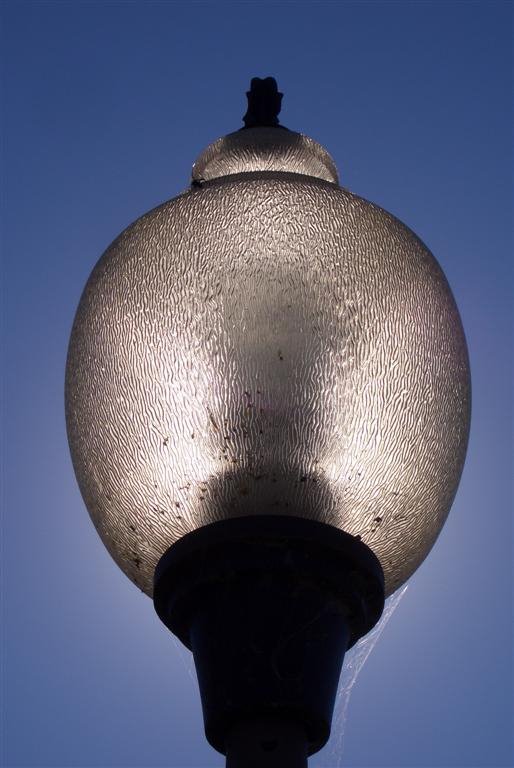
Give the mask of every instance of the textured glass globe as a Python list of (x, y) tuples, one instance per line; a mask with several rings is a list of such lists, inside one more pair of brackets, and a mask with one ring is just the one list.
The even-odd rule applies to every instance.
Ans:
[(395, 217), (339, 186), (334, 163), (324, 149), (308, 138), (281, 128), (249, 128), (227, 136), (208, 147), (194, 165), (192, 189), (148, 213), (126, 229), (107, 250), (93, 270), (80, 301), (70, 341), (66, 380), (67, 425), (74, 467), (87, 508), (106, 547), (124, 572), (150, 596), (155, 563), (178, 538), (198, 527), (228, 517), (265, 514), (295, 515), (326, 522), (362, 539), (380, 559), (389, 595), (414, 572), (431, 548), (447, 516), (461, 475), (468, 435), (470, 406), (468, 357), (458, 312), (443, 272), (422, 242)]

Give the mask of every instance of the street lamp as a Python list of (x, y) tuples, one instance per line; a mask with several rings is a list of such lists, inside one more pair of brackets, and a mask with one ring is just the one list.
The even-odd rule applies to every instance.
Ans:
[(461, 322), (449, 286), (435, 259), (413, 232), (386, 211), (340, 187), (334, 161), (319, 143), (278, 125), (281, 97), (273, 78), (253, 79), (244, 128), (209, 145), (194, 163), (190, 190), (140, 217), (112, 243), (93, 270), (81, 298), (71, 335), (66, 376), (66, 417), (73, 464), (86, 506), (107, 550), (130, 579), (153, 599), (159, 617), (193, 652), (199, 680), (207, 739), (227, 757), (227, 766), (300, 766), (327, 741), (343, 653), (379, 620), (385, 598), (407, 580), (429, 552), (448, 514), (461, 474), (469, 431), (470, 395), (468, 358)]

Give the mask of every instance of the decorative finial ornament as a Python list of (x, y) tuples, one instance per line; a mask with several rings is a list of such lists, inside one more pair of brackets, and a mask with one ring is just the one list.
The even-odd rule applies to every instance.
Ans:
[(268, 77), (263, 79), (255, 77), (251, 81), (250, 90), (247, 92), (248, 108), (243, 120), (245, 128), (262, 127), (272, 127), (279, 126), (278, 114), (280, 113), (283, 94), (278, 91), (276, 80), (272, 77)]

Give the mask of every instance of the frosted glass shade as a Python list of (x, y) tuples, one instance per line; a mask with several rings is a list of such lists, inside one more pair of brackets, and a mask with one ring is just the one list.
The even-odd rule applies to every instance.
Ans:
[(141, 217), (118, 237), (95, 266), (81, 298), (70, 341), (66, 381), (67, 426), (74, 467), (87, 508), (106, 547), (124, 572), (150, 596), (156, 561), (179, 537), (198, 527), (226, 517), (278, 513), (314, 518), (360, 537), (381, 560), (389, 595), (413, 573), (431, 549), (451, 506), (463, 466), (469, 426), (469, 372), (465, 341), (458, 312), (443, 272), (422, 242), (394, 216), (338, 186), (333, 160), (313, 141), (279, 128), (246, 129), (211, 145), (195, 163), (193, 189)]

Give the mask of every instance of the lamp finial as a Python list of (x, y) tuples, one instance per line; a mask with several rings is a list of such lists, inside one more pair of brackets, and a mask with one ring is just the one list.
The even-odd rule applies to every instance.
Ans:
[(247, 92), (248, 104), (248, 108), (243, 120), (245, 128), (262, 127), (273, 127), (279, 125), (278, 114), (280, 113), (283, 94), (279, 92), (275, 78), (269, 77), (263, 79), (256, 77), (251, 80), (250, 90)]

